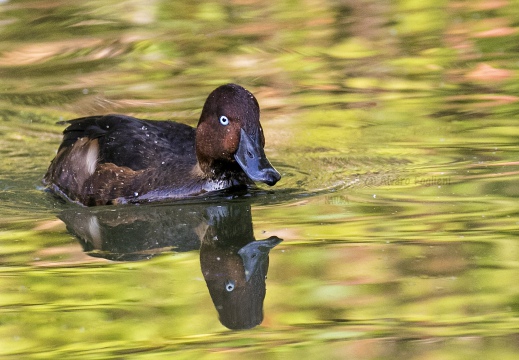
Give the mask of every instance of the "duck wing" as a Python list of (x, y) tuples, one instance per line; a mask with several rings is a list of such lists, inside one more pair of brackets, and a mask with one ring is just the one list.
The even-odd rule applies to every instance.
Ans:
[(120, 115), (105, 115), (103, 116), (92, 116), (66, 121), (69, 125), (64, 131), (63, 141), (58, 152), (73, 145), (79, 138), (98, 139), (98, 164), (111, 163), (117, 166), (127, 167), (135, 171), (155, 167), (169, 163), (176, 163), (180, 162), (186, 165), (196, 165), (195, 138), (195, 129), (188, 125), (167, 121), (155, 121), (143, 120), (128, 116)]

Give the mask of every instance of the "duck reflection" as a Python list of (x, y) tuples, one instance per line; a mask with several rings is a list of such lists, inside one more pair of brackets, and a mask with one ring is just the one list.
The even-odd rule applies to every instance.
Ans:
[(59, 217), (67, 224), (67, 229), (79, 239), (85, 252), (90, 255), (120, 261), (132, 261), (148, 259), (165, 251), (173, 250), (179, 252), (200, 250), (201, 269), (221, 323), (229, 329), (247, 329), (259, 325), (263, 319), (263, 303), (266, 291), (265, 281), (268, 269), (269, 251), (283, 240), (275, 236), (257, 242), (254, 238), (250, 205), (244, 202), (235, 201), (215, 204), (180, 204), (137, 206), (112, 208), (76, 208), (63, 211)]

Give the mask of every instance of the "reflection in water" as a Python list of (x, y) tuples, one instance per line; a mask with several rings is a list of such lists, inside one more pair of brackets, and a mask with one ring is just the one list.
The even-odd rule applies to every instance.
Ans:
[(147, 259), (170, 249), (179, 252), (200, 249), (201, 269), (214, 304), (219, 314), (221, 323), (229, 329), (247, 329), (259, 325), (263, 319), (263, 303), (266, 290), (265, 281), (268, 269), (268, 255), (270, 250), (283, 240), (273, 236), (265, 240), (255, 241), (252, 224), (251, 210), (248, 204), (240, 202), (229, 202), (216, 204), (193, 204), (146, 206), (95, 208), (74, 208), (62, 212), (59, 217), (66, 223), (68, 230), (79, 238), (85, 251), (93, 256), (122, 261), (131, 261)]
[[(0, 288), (0, 358), (64, 358), (165, 357), (221, 359), (227, 355), (295, 358), (299, 357), (380, 359), (385, 358), (516, 358), (519, 351), (519, 229), (518, 98), (519, 14), (517, 1), (266, 1), (57, 1), (2, 1), (0, 56)], [(129, 266), (91, 267), (72, 251), (68, 239), (54, 221), (54, 211), (64, 207), (36, 190), (60, 140), (62, 127), (53, 125), (61, 118), (93, 114), (124, 113), (152, 119), (169, 119), (195, 126), (205, 96), (215, 85), (233, 80), (255, 91), (262, 109), (262, 122), (274, 166), (283, 172), (283, 183), (273, 192), (254, 197), (254, 202), (265, 204), (254, 214), (255, 230), (267, 226), (289, 243), (282, 262), (275, 257), (269, 268), (269, 330), (226, 334), (213, 330), (212, 323), (198, 321), (209, 309), (189, 310), (211, 301), (205, 293), (201, 300), (191, 279), (198, 274), (195, 251)], [(123, 260), (147, 258), (170, 248), (180, 251), (198, 248), (210, 225), (205, 208), (192, 214), (172, 206), (169, 214), (148, 216), (157, 206), (131, 210), (156, 225), (141, 226), (145, 220), (117, 220), (131, 215), (125, 209), (83, 216), (89, 254)], [(86, 292), (82, 284), (96, 278), (96, 287)], [(188, 229), (176, 215), (200, 225)]]

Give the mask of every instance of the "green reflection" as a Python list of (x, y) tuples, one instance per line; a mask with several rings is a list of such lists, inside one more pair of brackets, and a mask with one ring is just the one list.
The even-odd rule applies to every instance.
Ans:
[[(7, 1), (0, 3), (0, 237), (0, 356), (56, 358), (140, 358), (225, 358), (231, 350), (234, 357), (295, 358), (515, 358), (518, 350), (518, 210), (517, 77), (519, 2), (382, 1), (205, 1), (201, 2), (129, 1), (48, 2)], [(87, 256), (55, 216), (71, 207), (43, 194), (39, 183), (61, 139), (57, 120), (101, 113), (123, 113), (151, 119), (171, 119), (194, 125), (207, 92), (230, 80), (251, 89), (260, 102), (269, 158), (284, 177), (275, 192), (257, 191), (251, 199), (256, 239), (276, 235), (286, 240), (272, 251), (264, 322), (253, 331), (227, 332), (217, 320), (201, 274), (198, 254), (172, 252), (138, 263), (112, 262)]]

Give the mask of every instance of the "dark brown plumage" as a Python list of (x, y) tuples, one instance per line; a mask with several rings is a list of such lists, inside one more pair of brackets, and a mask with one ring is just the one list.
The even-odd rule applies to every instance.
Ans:
[(219, 87), (210, 94), (205, 103), (196, 129), (184, 124), (167, 121), (149, 121), (122, 115), (91, 116), (68, 121), (69, 126), (65, 129), (62, 143), (44, 178), (44, 183), (54, 192), (71, 200), (88, 206), (132, 202), (154, 201), (171, 198), (182, 198), (237, 186), (247, 186), (258, 180), (273, 186), (281, 177), (264, 155), (264, 137), (259, 118), (259, 106), (253, 95), (239, 85), (228, 84)]

